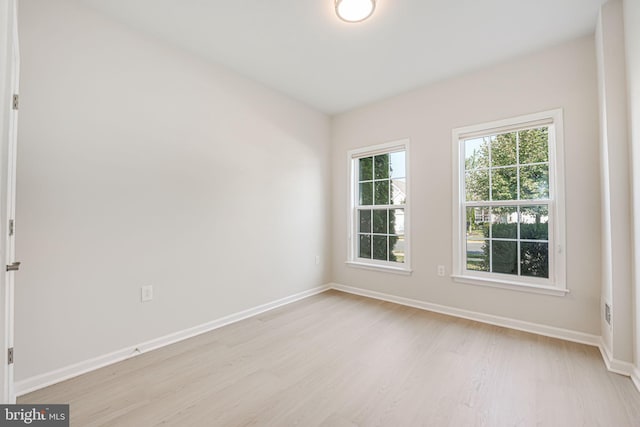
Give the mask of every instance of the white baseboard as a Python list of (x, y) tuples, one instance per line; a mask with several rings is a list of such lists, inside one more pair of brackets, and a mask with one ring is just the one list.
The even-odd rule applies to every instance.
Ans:
[(632, 363), (619, 360), (613, 358), (611, 350), (609, 349), (602, 337), (598, 346), (600, 350), (603, 359), (606, 366), (609, 371), (622, 375), (631, 377), (632, 380), (638, 389), (639, 391), (640, 389), (639, 385), (640, 383), (633, 378), (635, 369), (634, 365)]
[(599, 336), (571, 330), (544, 325), (503, 317), (446, 306), (431, 303), (353, 287), (343, 285), (335, 283), (330, 284), (332, 289), (385, 301), (452, 316), (522, 331), (536, 334), (599, 347), (601, 340)]
[(130, 358), (219, 328), (314, 295), (330, 289), (330, 285), (323, 285), (274, 301), (217, 319), (203, 324), (131, 346), (59, 369), (22, 380), (14, 384), (14, 396), (20, 396), (45, 387)]
[(640, 392), (640, 369), (639, 369), (634, 366), (631, 376), (631, 379), (637, 390)]

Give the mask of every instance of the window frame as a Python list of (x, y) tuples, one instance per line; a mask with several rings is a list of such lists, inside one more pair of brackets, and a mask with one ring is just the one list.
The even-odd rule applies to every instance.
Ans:
[[(551, 295), (562, 296), (569, 292), (566, 282), (565, 214), (564, 179), (564, 146), (563, 109), (555, 109), (547, 111), (453, 129), (452, 133), (453, 187), (453, 272), (452, 277), (456, 282)], [(548, 279), (517, 275), (469, 270), (465, 267), (467, 254), (466, 247), (466, 208), (477, 202), (467, 202), (465, 190), (465, 151), (464, 142), (470, 138), (488, 136), (528, 129), (548, 125), (549, 173), (549, 199), (488, 201), (484, 206), (501, 205), (499, 206), (547, 205), (549, 212), (548, 226), (549, 268), (549, 275)], [(518, 235), (517, 241), (522, 241)]]
[[(347, 221), (348, 227), (347, 246), (347, 266), (407, 275), (411, 274), (410, 217), (410, 139), (402, 139), (380, 144), (356, 149), (348, 151), (347, 156), (348, 184), (348, 204)], [(406, 199), (403, 205), (371, 205), (372, 209), (383, 206), (388, 209), (399, 208), (404, 208), (404, 243), (405, 247), (404, 262), (385, 261), (358, 257), (358, 213), (359, 181), (358, 177), (359, 171), (358, 159), (383, 154), (390, 154), (399, 151), (405, 151), (405, 191)]]

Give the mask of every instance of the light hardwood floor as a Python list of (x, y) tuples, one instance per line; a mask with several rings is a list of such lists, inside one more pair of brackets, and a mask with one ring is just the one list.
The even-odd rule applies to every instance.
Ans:
[(607, 372), (596, 348), (441, 315), (330, 290), (313, 297), (23, 396), (18, 403), (70, 403), (71, 426), (324, 426), (564, 426), (640, 426), (640, 396), (628, 378)]

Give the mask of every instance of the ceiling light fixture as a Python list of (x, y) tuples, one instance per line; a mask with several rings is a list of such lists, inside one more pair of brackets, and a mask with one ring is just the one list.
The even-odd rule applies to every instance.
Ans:
[(335, 0), (335, 9), (338, 17), (343, 20), (350, 23), (360, 22), (371, 16), (375, 8), (375, 0)]

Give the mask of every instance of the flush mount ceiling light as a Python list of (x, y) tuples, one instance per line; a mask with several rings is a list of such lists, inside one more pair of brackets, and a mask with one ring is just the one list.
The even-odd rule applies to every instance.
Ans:
[(375, 0), (335, 0), (335, 8), (337, 16), (344, 21), (352, 23), (360, 22), (371, 16), (375, 8)]

